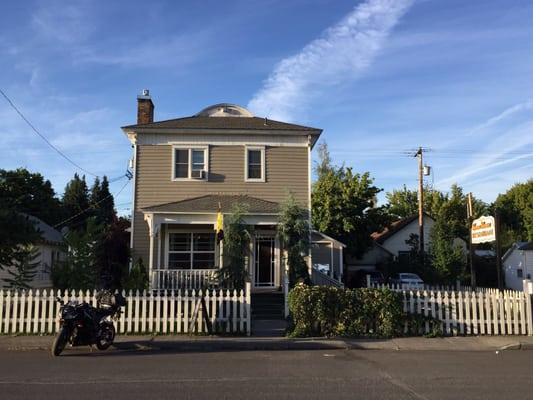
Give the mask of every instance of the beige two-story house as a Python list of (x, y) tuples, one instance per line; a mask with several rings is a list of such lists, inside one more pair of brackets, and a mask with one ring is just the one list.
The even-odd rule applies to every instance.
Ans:
[[(253, 291), (275, 290), (282, 286), (284, 274), (281, 264), (280, 246), (276, 238), (276, 228), (279, 206), (290, 190), (302, 207), (309, 210), (311, 199), (311, 151), (323, 130), (256, 117), (243, 107), (231, 104), (218, 104), (205, 108), (193, 116), (154, 122), (154, 105), (147, 90), (138, 99), (137, 124), (122, 127), (133, 147), (133, 201), (131, 247), (133, 259), (142, 258), (149, 269), (153, 287), (174, 287), (174, 281), (203, 279), (219, 267), (223, 259), (220, 255), (221, 247), (216, 240), (214, 227), (219, 209), (225, 214), (231, 212), (233, 205), (239, 203), (247, 208), (246, 223), (254, 227), (248, 259), (248, 269)], [(330, 247), (337, 252), (340, 245), (332, 241)], [(318, 237), (323, 245), (324, 237)]]

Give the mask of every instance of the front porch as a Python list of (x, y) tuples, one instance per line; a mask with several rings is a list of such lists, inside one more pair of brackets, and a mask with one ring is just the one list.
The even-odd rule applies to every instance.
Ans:
[[(157, 290), (211, 289), (220, 288), (218, 277), (218, 271), (224, 264), (224, 241), (217, 242), (213, 226), (201, 224), (160, 223), (154, 230), (156, 234), (151, 239), (151, 246), (149, 268), (150, 288)], [(276, 236), (275, 225), (266, 225), (254, 224), (249, 226), (251, 237), (245, 258), (246, 269), (251, 285), (251, 292), (281, 292), (286, 275), (285, 271), (282, 267), (280, 246)]]
[[(279, 204), (243, 195), (208, 195), (197, 198), (152, 207), (142, 210), (149, 229), (148, 262), (151, 289), (156, 290), (204, 289), (219, 288), (218, 270), (224, 266), (224, 240), (217, 241), (215, 232), (218, 210), (227, 215), (231, 213), (235, 204), (245, 205), (247, 210), (243, 220), (250, 238), (248, 248), (244, 250), (245, 265), (251, 293), (288, 293), (288, 271), (280, 244), (276, 234)], [(340, 286), (342, 279), (342, 252), (343, 244), (314, 230), (310, 238), (312, 243), (308, 259), (310, 276), (315, 284)]]

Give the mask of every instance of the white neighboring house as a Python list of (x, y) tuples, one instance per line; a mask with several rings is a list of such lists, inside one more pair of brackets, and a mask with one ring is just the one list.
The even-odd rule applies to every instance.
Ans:
[[(61, 233), (35, 216), (28, 216), (29, 219), (35, 223), (35, 227), (41, 234), (41, 240), (33, 245), (38, 249), (39, 254), (35, 261), (39, 263), (36, 274), (32, 282), (29, 283), (30, 287), (37, 289), (52, 288), (51, 273), (51, 267), (56, 261), (63, 260), (65, 254), (62, 247), (63, 237)], [(0, 271), (0, 287), (7, 286), (6, 282), (4, 282), (4, 278), (10, 278), (11, 276), (7, 271), (8, 267), (3, 267)]]
[(506, 252), (502, 258), (502, 262), (504, 270), (506, 287), (515, 290), (523, 290), (523, 279), (530, 279), (533, 275), (533, 242), (517, 242)]
[[(419, 233), (418, 219), (418, 215), (413, 215), (394, 222), (388, 227), (380, 232), (374, 232), (371, 236), (374, 241), (373, 246), (359, 259), (347, 257), (347, 272), (354, 272), (360, 270), (375, 270), (376, 266), (391, 259), (408, 262), (410, 255), (411, 249), (410, 245), (406, 243), (414, 233), (417, 237)], [(435, 224), (435, 220), (426, 213), (424, 216), (424, 249), (427, 252), (431, 246), (431, 231)], [(454, 238), (454, 245), (467, 250), (467, 244), (462, 238)]]

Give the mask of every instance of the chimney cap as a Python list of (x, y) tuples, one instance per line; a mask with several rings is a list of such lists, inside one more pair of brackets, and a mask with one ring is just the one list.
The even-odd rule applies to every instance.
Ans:
[(141, 94), (140, 94), (136, 97), (139, 99), (151, 99), (150, 93), (149, 89), (143, 89)]

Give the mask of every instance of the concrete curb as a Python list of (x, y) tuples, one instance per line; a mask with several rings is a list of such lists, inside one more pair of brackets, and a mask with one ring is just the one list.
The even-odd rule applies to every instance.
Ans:
[[(247, 351), (306, 350), (376, 350), (399, 351), (494, 351), (533, 350), (533, 338), (525, 337), (521, 340), (512, 340), (508, 337), (451, 337), (430, 339), (426, 338), (398, 338), (385, 340), (375, 339), (315, 338), (296, 339), (292, 338), (242, 337), (199, 337), (177, 336), (119, 336), (116, 342), (112, 347), (112, 351), (181, 352)], [(0, 350), (22, 351), (37, 350), (50, 350), (53, 342), (54, 336), (0, 336)], [(84, 351), (89, 347), (82, 346), (68, 350)]]
[[(253, 351), (300, 350), (328, 350), (349, 349), (347, 343), (341, 340), (321, 339), (257, 338), (222, 338), (218, 337), (200, 338), (176, 337), (131, 337), (123, 336), (110, 348), (117, 351), (174, 351), (185, 352), (240, 351)], [(51, 350), (54, 337), (49, 337), (20, 337), (0, 338), (0, 350), (19, 351), (42, 350)], [(85, 346), (68, 349), (71, 350), (81, 350), (90, 348)]]

